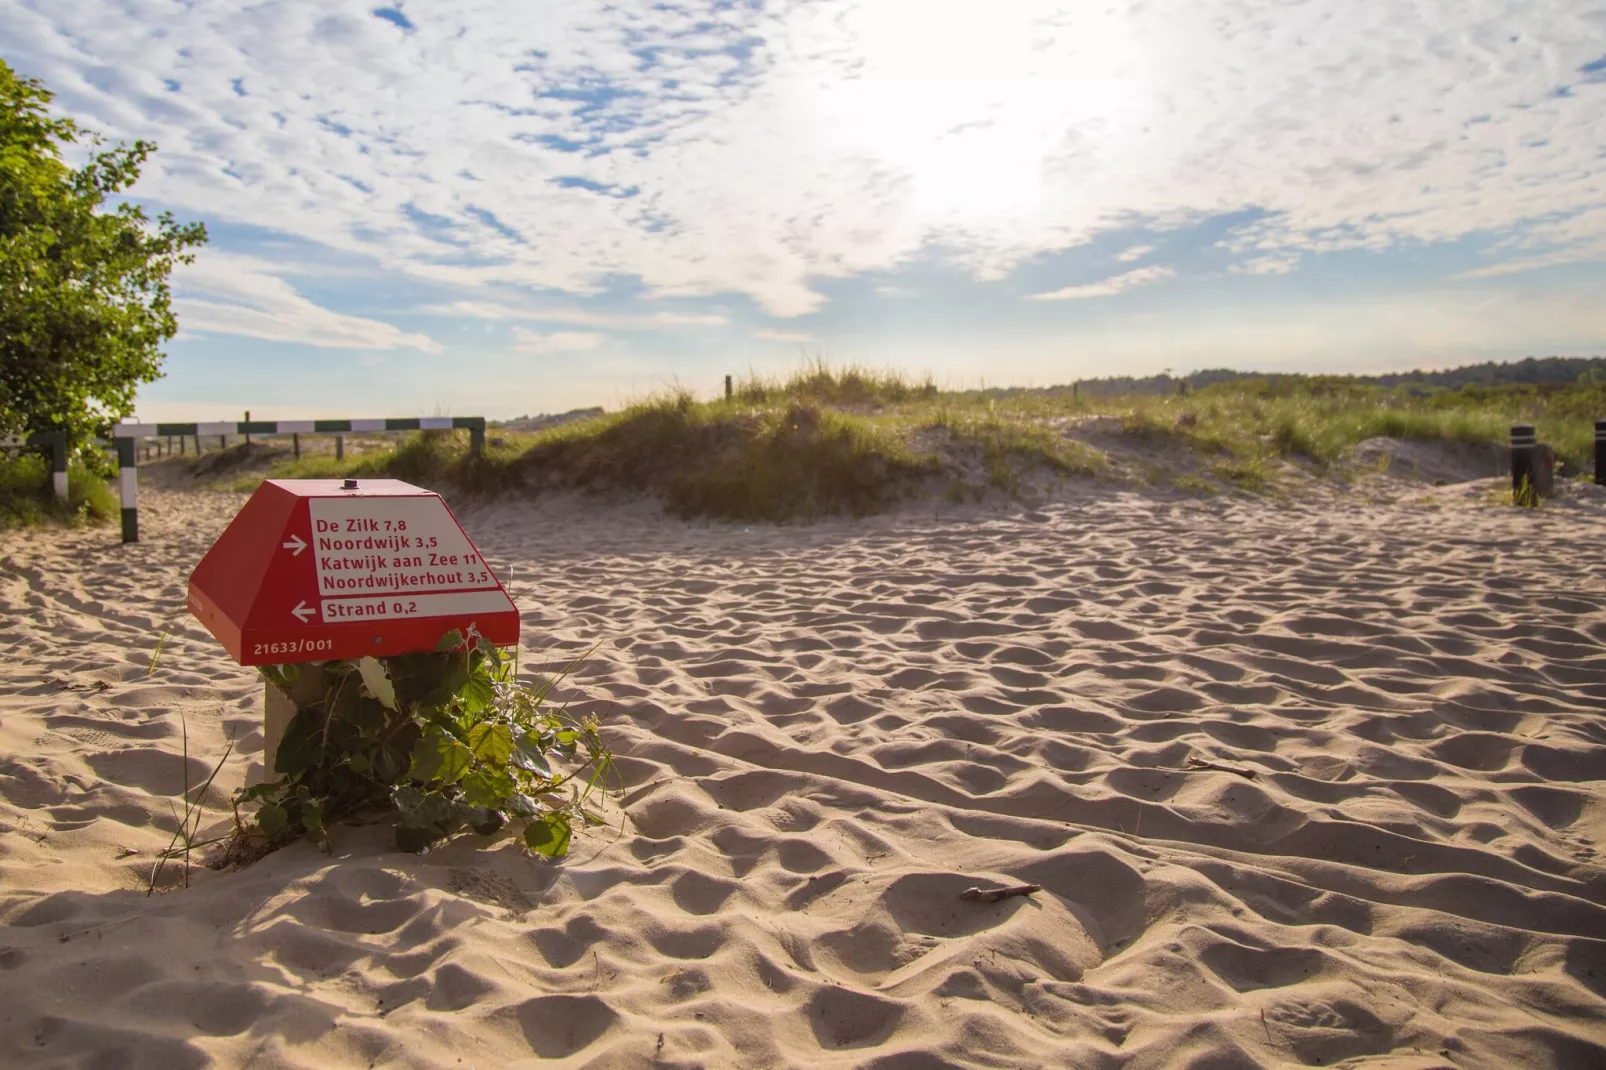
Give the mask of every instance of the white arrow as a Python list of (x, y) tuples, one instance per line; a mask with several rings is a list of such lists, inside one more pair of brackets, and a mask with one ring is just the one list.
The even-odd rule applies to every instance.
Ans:
[(282, 548), (291, 549), (293, 556), (297, 556), (306, 548), (307, 544), (296, 535), (292, 535), (290, 539), (282, 544)]
[(302, 623), (306, 623), (307, 619), (312, 616), (316, 615), (316, 610), (306, 606), (304, 598), (290, 612), (299, 619)]

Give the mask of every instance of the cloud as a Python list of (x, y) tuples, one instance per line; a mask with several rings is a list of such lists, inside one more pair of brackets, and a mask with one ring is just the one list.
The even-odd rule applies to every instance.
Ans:
[(1256, 275), (1277, 275), (1290, 273), (1299, 265), (1300, 257), (1298, 253), (1266, 254), (1232, 265), (1229, 269), (1232, 273)]
[(386, 349), (409, 348), (435, 353), (442, 348), (425, 334), (405, 332), (383, 321), (336, 313), (304, 297), (274, 271), (283, 269), (266, 260), (203, 249), (194, 265), (179, 269), (174, 278), (174, 309), (186, 335), (203, 333), (237, 335), (324, 348), (351, 349)]
[(1149, 266), (1107, 278), (1099, 282), (1068, 287), (1050, 292), (1029, 295), (1029, 299), (1043, 301), (1074, 300), (1113, 295), (1134, 287), (1154, 284), (1175, 277), (1174, 269), (1158, 266)]
[(890, 298), (906, 298), (915, 296), (916, 292), (912, 288), (894, 285), (880, 285), (875, 288), (875, 293), (880, 296)]
[(813, 335), (803, 331), (791, 331), (768, 328), (759, 328), (752, 332), (753, 337), (760, 340), (788, 343), (805, 343), (818, 341)]
[(419, 311), (431, 314), (493, 320), (513, 320), (530, 322), (557, 323), (617, 330), (654, 330), (670, 327), (693, 326), (722, 326), (730, 322), (727, 316), (715, 313), (689, 313), (662, 311), (644, 314), (617, 313), (573, 308), (548, 308), (513, 306), (491, 302), (462, 300), (451, 303), (425, 306)]
[[(592, 295), (634, 278), (651, 294), (744, 294), (776, 317), (812, 313), (826, 301), (818, 282), (895, 268), (933, 251), (980, 278), (999, 278), (1028, 260), (1134, 224), (1157, 230), (1206, 217), (1255, 216), (1233, 236), (1238, 250), (1253, 257), (1452, 241), (1471, 235), (1516, 236), (1510, 256), (1606, 257), (1606, 191), (1598, 149), (1606, 139), (1606, 83), (1599, 78), (1600, 9), (1574, 0), (1379, 0), (1375, 3), (1167, 0), (1097, 6), (1033, 0), (987, 7), (913, 0), (701, 7), (640, 0), (543, 6), (540, 17), (509, 18), (504, 0), (415, 0), (402, 9), (319, 3), (242, 6), (234, 0), (132, 5), (122, 0), (0, 0), (0, 53), (59, 92), (58, 107), (113, 137), (160, 143), (136, 194), (209, 221), (265, 228), (366, 257), (424, 280)], [(1572, 239), (1525, 250), (1520, 242), (1560, 218), (1574, 219)]]
[(1145, 245), (1141, 244), (1132, 246), (1113, 257), (1117, 262), (1134, 262), (1154, 252), (1156, 247), (1152, 245)]
[(607, 336), (599, 332), (575, 331), (563, 331), (545, 334), (518, 329), (514, 348), (516, 352), (542, 355), (563, 352), (583, 352), (597, 349), (606, 341)]

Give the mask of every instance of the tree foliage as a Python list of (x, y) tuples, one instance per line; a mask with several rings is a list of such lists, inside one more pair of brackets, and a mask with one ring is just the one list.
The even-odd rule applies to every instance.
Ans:
[(0, 60), (0, 435), (65, 428), (79, 445), (111, 422), (131, 414), (137, 386), (160, 377), (161, 345), (177, 331), (167, 279), (173, 266), (194, 259), (189, 250), (207, 240), (202, 223), (179, 225), (168, 211), (151, 222), (139, 206), (123, 201), (106, 212), (106, 200), (130, 188), (156, 145), (143, 141), (91, 153), (82, 167), (72, 168), (63, 159), (64, 145), (100, 145), (100, 137), (48, 112), (53, 96), (38, 80), (20, 78)]

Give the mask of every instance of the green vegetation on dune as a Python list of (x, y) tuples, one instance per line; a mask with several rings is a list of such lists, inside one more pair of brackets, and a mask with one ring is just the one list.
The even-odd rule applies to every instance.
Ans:
[(118, 515), (119, 505), (116, 497), (103, 479), (74, 460), (68, 471), (69, 498), (63, 502), (55, 498), (49, 459), (37, 451), (0, 451), (0, 529), (37, 526), (47, 522), (70, 524), (108, 520)]
[(382, 475), (479, 494), (556, 489), (655, 495), (675, 514), (741, 521), (780, 521), (875, 513), (916, 495), (945, 495), (956, 502), (995, 493), (1022, 494), (1059, 480), (1091, 478), (1155, 482), (1192, 493), (1219, 490), (1265, 492), (1310, 475), (1341, 471), (1353, 446), (1377, 438), (1469, 444), (1492, 452), (1505, 445), (1511, 422), (1534, 422), (1562, 461), (1579, 471), (1592, 467), (1593, 418), (1606, 415), (1606, 385), (1589, 382), (1560, 387), (1511, 385), (1413, 393), (1334, 376), (1222, 382), (1182, 395), (1131, 394), (1114, 397), (1063, 388), (1008, 392), (941, 392), (932, 384), (856, 369), (837, 372), (816, 363), (788, 381), (744, 380), (729, 398), (700, 403), (683, 391), (656, 396), (621, 410), (532, 432), (498, 432), (484, 457), (471, 457), (464, 436), (428, 432), (411, 436), (393, 450), (369, 452), (338, 463), (328, 455), (276, 466), (272, 477)]

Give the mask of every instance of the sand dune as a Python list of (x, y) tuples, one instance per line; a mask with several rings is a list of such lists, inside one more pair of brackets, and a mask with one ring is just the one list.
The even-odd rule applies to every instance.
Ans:
[[(1606, 1066), (1606, 506), (1593, 494), (1536, 514), (1489, 507), (1476, 483), (1370, 503), (1354, 492), (1319, 503), (1179, 501), (1116, 493), (1003, 514), (913, 510), (872, 521), (777, 529), (692, 524), (566, 499), (463, 511), (463, 520), (525, 610), (525, 667), (553, 666), (605, 640), (567, 685), (575, 706), (603, 718), (626, 780), (622, 827), (589, 834), (561, 866), (467, 839), (418, 858), (391, 851), (383, 828), (342, 829), (331, 857), (299, 844), (236, 874), (202, 870), (146, 899), (142, 880), (171, 834), (187, 724), (192, 778), (203, 778), (231, 733), (238, 745), (210, 798), (215, 828), (261, 752), (261, 685), (182, 614), (148, 676), (162, 622), (181, 608), (186, 573), (244, 499), (225, 494), (149, 492), (141, 545), (119, 547), (109, 531), (0, 535), (0, 1064), (8, 1066), (513, 1066), (552, 1058), (573, 1066), (1214, 1067), (1357, 1064), (1403, 1067)], [(1038, 894), (985, 905), (958, 897), (972, 885), (1041, 884)]]

